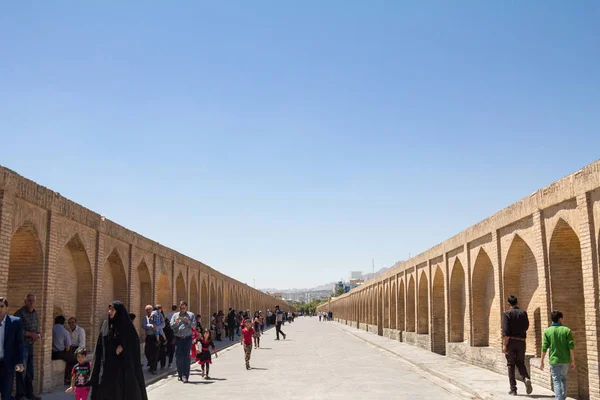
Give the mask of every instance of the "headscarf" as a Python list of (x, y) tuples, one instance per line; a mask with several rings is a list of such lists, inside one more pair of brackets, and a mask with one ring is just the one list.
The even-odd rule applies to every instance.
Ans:
[[(111, 304), (116, 312), (113, 318), (109, 318), (103, 322), (98, 340), (97, 349), (100, 346), (104, 347), (104, 340), (111, 341), (118, 335), (121, 344), (123, 348), (122, 354), (123, 365), (125, 369), (131, 369), (134, 377), (135, 375), (135, 381), (129, 381), (126, 385), (139, 385), (139, 389), (132, 392), (132, 395), (127, 394), (126, 398), (134, 400), (140, 399), (147, 400), (144, 377), (141, 367), (140, 341), (136, 330), (123, 303), (119, 301), (113, 301)], [(92, 386), (102, 385), (102, 379), (97, 379), (104, 374), (104, 368), (106, 353), (105, 349), (101, 349), (101, 360), (97, 359), (97, 350), (94, 355), (92, 378)], [(130, 392), (126, 388), (125, 392)], [(100, 388), (94, 388), (95, 391)]]

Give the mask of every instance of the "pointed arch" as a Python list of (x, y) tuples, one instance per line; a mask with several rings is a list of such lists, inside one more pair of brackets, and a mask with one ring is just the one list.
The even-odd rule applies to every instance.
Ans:
[(210, 285), (210, 298), (209, 302), (210, 306), (210, 316), (218, 311), (217, 307), (218, 307), (216, 292), (215, 290), (215, 286), (213, 282), (211, 282)]
[(445, 294), (444, 275), (439, 265), (435, 270), (434, 277), (432, 283), (432, 315), (433, 319), (432, 324), (433, 334), (432, 338), (433, 344), (433, 351), (444, 356), (446, 353), (446, 321)]
[(387, 284), (385, 287), (383, 302), (384, 303), (383, 312), (383, 326), (386, 330), (390, 328), (390, 292), (389, 287)]
[[(136, 305), (132, 307), (133, 312), (137, 312), (141, 319), (145, 315), (145, 305), (153, 305), (151, 274), (145, 260), (142, 260), (138, 265), (136, 269), (139, 287), (139, 297), (134, 295), (134, 301)], [(138, 334), (142, 334), (143, 332), (141, 324), (136, 324), (136, 328), (138, 329)], [(164, 304), (163, 306), (166, 310), (170, 310), (170, 304)]]
[(492, 263), (486, 252), (481, 248), (476, 259), (473, 270), (472, 285), (473, 323), (473, 346), (489, 346), (490, 336), (490, 315), (491, 309), (495, 295), (495, 288), (494, 271)]
[(187, 296), (186, 284), (182, 273), (180, 272), (177, 277), (176, 280), (176, 302), (178, 303), (181, 301), (186, 301), (186, 303), (188, 299)]
[(563, 323), (571, 329), (575, 343), (575, 357), (577, 361), (577, 370), (569, 373), (570, 378), (567, 382), (568, 395), (576, 395), (580, 398), (589, 398), (589, 389), (587, 347), (586, 337), (584, 288), (581, 251), (581, 246), (578, 236), (568, 223), (560, 218), (552, 234), (549, 247), (549, 257), (551, 285), (551, 303), (552, 309), (562, 311), (564, 315)]
[[(116, 300), (123, 302), (126, 306), (128, 303), (128, 298), (127, 281), (124, 264), (120, 255), (116, 248), (114, 249), (107, 258), (104, 264), (103, 273), (103, 282), (102, 287), (104, 304), (107, 305)], [(104, 315), (99, 315), (101, 321), (104, 317)]]
[(199, 294), (196, 276), (194, 274), (191, 279), (190, 288), (190, 308), (193, 313), (197, 314), (201, 313), (200, 309)]
[(222, 310), (225, 308), (224, 305), (223, 291), (221, 286), (219, 286), (218, 291), (218, 310)]
[(36, 294), (39, 300), (42, 294), (43, 284), (43, 266), (44, 262), (43, 255), (42, 244), (34, 224), (29, 221), (25, 221), (15, 232), (11, 237), (9, 255), (8, 287), (7, 296), (10, 300), (12, 304), (23, 304), (25, 297), (28, 293), (32, 293)]
[(418, 324), (417, 329), (419, 334), (429, 334), (429, 301), (428, 282), (428, 278), (425, 272), (426, 271), (422, 271), (419, 280), (419, 287), (418, 294), (419, 298), (418, 305)]
[(450, 327), (449, 342), (464, 342), (464, 334), (466, 302), (465, 281), (465, 275), (463, 267), (459, 259), (456, 258), (452, 268), (450, 283)]
[(392, 283), (390, 294), (391, 298), (390, 304), (391, 303), (390, 311), (389, 316), (390, 314), (390, 327), (393, 329), (398, 329), (397, 322), (397, 292), (396, 281), (395, 279)]
[[(534, 321), (541, 316), (539, 304), (546, 300), (540, 294), (539, 288), (538, 267), (536, 259), (532, 251), (525, 241), (517, 233), (512, 241), (507, 254), (504, 269), (503, 285), (504, 289), (504, 294), (503, 299), (507, 299), (511, 294), (518, 298), (519, 307), (530, 312), (530, 319), (534, 317), (527, 336), (527, 350), (536, 354), (537, 357), (541, 356), (541, 340), (543, 333), (541, 330), (541, 321)], [(530, 308), (530, 304), (538, 305), (537, 312), (535, 307)], [(509, 306), (507, 302), (505, 306), (507, 310)]]
[(407, 303), (406, 312), (407, 317), (406, 322), (406, 330), (409, 332), (415, 332), (415, 301), (416, 297), (415, 288), (415, 283), (413, 275), (411, 275), (409, 281), (407, 293), (407, 298), (406, 305)]
[(90, 261), (83, 243), (78, 234), (75, 234), (65, 245), (59, 252), (57, 260), (57, 269), (56, 276), (59, 277), (59, 282), (63, 282), (64, 288), (69, 290), (57, 290), (54, 295), (54, 309), (60, 309), (67, 320), (71, 317), (75, 317), (79, 325), (89, 333), (93, 325), (92, 320), (93, 300), (92, 302), (93, 283), (93, 279)]
[(405, 284), (404, 279), (401, 279), (398, 288), (398, 294), (397, 317), (398, 321), (397, 325), (399, 331), (405, 331), (406, 327), (405, 326)]
[(160, 274), (157, 284), (157, 299), (158, 303), (162, 305), (166, 310), (170, 310), (171, 306), (172, 306), (174, 301), (171, 292), (171, 284), (169, 279), (166, 274)]
[(208, 289), (207, 284), (205, 279), (202, 279), (200, 293), (201, 311), (202, 315), (202, 319), (204, 326), (207, 326), (210, 320), (209, 297)]

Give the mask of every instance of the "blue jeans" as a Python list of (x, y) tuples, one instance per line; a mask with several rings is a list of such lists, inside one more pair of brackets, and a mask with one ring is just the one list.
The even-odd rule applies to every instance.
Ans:
[(554, 389), (555, 397), (558, 400), (566, 400), (567, 384), (567, 376), (569, 364), (555, 364), (550, 366)]
[(176, 337), (175, 342), (176, 350), (175, 348), (176, 364), (177, 370), (179, 378), (189, 378), (190, 372), (190, 353), (192, 341), (192, 336), (187, 337), (183, 338)]
[(29, 398), (33, 396), (34, 361), (34, 355), (33, 344), (24, 343), (24, 349), (25, 371), (16, 373), (16, 396), (18, 400), (22, 397), (27, 397)]

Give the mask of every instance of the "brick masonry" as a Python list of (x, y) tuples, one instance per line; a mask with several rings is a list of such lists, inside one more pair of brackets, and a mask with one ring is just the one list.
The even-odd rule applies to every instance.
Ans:
[[(37, 392), (47, 391), (62, 381), (63, 361), (51, 361), (51, 333), (54, 317), (61, 314), (68, 318), (74, 315), (87, 334), (87, 348), (93, 348), (101, 321), (106, 318), (107, 304), (115, 299), (123, 301), (131, 313), (142, 315), (145, 304), (161, 304), (167, 307), (181, 300), (186, 300), (194, 313), (201, 312), (206, 325), (208, 314), (233, 307), (237, 309), (264, 310), (275, 307), (277, 300), (210, 267), (116, 224), (40, 185), (0, 166), (0, 293), (8, 298), (11, 312), (16, 311), (22, 304), (27, 293), (37, 294), (36, 308), (39, 313), (43, 339), (36, 344), (34, 385)], [(289, 305), (281, 304), (283, 309), (288, 309)]]
[[(505, 360), (501, 350), (501, 318), (508, 305), (505, 299), (510, 295), (518, 296), (521, 306), (528, 311), (530, 322), (527, 343), (527, 361), (534, 384), (552, 389), (548, 368), (541, 372), (539, 365), (543, 330), (550, 324), (550, 310), (559, 309), (565, 314), (564, 323), (572, 329), (576, 344), (577, 371), (569, 373), (569, 395), (576, 398), (600, 400), (599, 340), (600, 336), (600, 299), (598, 263), (600, 248), (600, 160), (536, 192), (421, 254), (395, 266), (383, 275), (344, 295), (333, 299), (319, 308), (323, 311), (330, 310), (345, 323), (505, 374)], [(381, 309), (385, 315), (379, 319)]]

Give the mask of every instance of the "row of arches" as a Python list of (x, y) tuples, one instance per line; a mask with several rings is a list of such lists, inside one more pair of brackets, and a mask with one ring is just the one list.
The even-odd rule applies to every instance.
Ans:
[[(144, 305), (159, 303), (167, 309), (180, 300), (187, 300), (190, 311), (202, 314), (204, 322), (208, 321), (208, 315), (231, 306), (246, 309), (257, 307), (271, 307), (276, 303), (272, 297), (243, 285), (237, 285), (224, 280), (218, 282), (212, 278), (190, 274), (189, 283), (180, 270), (174, 278), (160, 271), (154, 278), (152, 267), (144, 257), (133, 267), (129, 277), (125, 259), (118, 248), (110, 248), (99, 267), (98, 276), (96, 276), (89, 254), (93, 254), (93, 249), (87, 249), (82, 236), (78, 232), (69, 238), (64, 246), (56, 251), (46, 252), (35, 222), (27, 221), (16, 229), (10, 238), (8, 261), (7, 297), (13, 314), (21, 306), (26, 295), (31, 292), (37, 296), (36, 308), (40, 316), (39, 324), (46, 341), (36, 344), (35, 363), (41, 367), (36, 369), (36, 387), (41, 388), (40, 374), (51, 369), (50, 358), (43, 359), (44, 349), (50, 345), (51, 335), (46, 334), (51, 330), (53, 318), (58, 315), (77, 318), (78, 324), (88, 333), (86, 347), (91, 349), (102, 320), (106, 318), (106, 305), (116, 299), (127, 305), (130, 311), (140, 316), (145, 315)], [(50, 262), (54, 270), (51, 275), (45, 267), (46, 253), (51, 258)], [(140, 332), (142, 323), (136, 323)], [(46, 246), (53, 245), (47, 241)]]
[[(482, 247), (476, 248), (476, 257), (469, 271), (457, 256), (447, 267), (431, 263), (408, 274), (399, 274), (394, 278), (381, 281), (332, 301), (324, 307), (331, 309), (340, 319), (354, 321), (359, 325), (374, 325), (380, 335), (387, 329), (429, 336), (431, 350), (446, 355), (447, 342), (464, 343), (476, 347), (501, 348), (501, 320), (503, 311), (509, 307), (505, 300), (510, 294), (518, 297), (520, 307), (529, 313), (530, 325), (527, 340), (527, 350), (534, 356), (540, 357), (543, 329), (550, 324), (549, 313), (552, 309), (561, 310), (565, 316), (564, 323), (571, 328), (576, 344), (576, 355), (579, 365), (568, 391), (584, 398), (589, 392), (585, 302), (586, 290), (583, 279), (582, 250), (579, 238), (573, 228), (563, 219), (559, 219), (550, 237), (544, 257), (537, 258), (528, 243), (518, 234), (514, 234), (500, 272), (496, 269), (488, 252)], [(540, 274), (547, 275), (547, 284)]]

